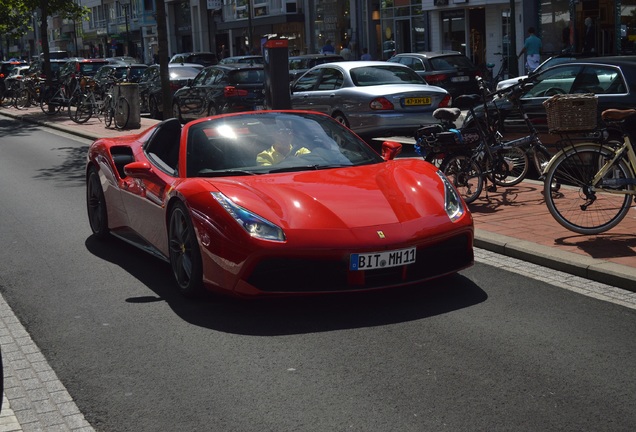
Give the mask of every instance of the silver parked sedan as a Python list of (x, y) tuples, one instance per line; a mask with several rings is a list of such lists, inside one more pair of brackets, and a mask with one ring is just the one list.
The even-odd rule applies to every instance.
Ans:
[(293, 109), (310, 110), (326, 113), (364, 137), (399, 135), (412, 135), (415, 129), (424, 124), (437, 122), (431, 115), (436, 108), (451, 106), (452, 99), (447, 91), (439, 87), (429, 85), (416, 73), (406, 65), (376, 61), (351, 61), (322, 64), (314, 67), (301, 76), (291, 87), (291, 103)]

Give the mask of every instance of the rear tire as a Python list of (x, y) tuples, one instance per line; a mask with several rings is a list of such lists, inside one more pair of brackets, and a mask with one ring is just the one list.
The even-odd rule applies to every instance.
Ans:
[(160, 110), (159, 112), (158, 103), (154, 96), (150, 96), (148, 102), (148, 110), (149, 108), (150, 117), (154, 119), (160, 120), (162, 116)]
[(526, 178), (529, 167), (529, 159), (527, 153), (521, 148), (515, 147), (500, 150), (499, 154), (493, 155), (497, 166), (487, 168), (493, 172), (489, 176), (490, 180), (496, 185), (504, 187), (514, 186), (520, 183)]
[(349, 123), (346, 117), (343, 113), (339, 112), (335, 112), (332, 117), (337, 121), (348, 128), (350, 127)]
[(86, 184), (86, 190), (87, 210), (89, 222), (92, 231), (95, 236), (102, 239), (107, 237), (109, 233), (108, 223), (107, 208), (105, 197), (97, 169), (91, 166), (88, 172)]

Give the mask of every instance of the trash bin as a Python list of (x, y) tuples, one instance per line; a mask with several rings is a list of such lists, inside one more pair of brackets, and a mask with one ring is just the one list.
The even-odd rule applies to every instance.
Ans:
[[(140, 110), (140, 100), (139, 87), (137, 83), (120, 83), (115, 86), (113, 94), (114, 100), (117, 101), (121, 95), (128, 101), (129, 109), (129, 117), (125, 129), (138, 129), (141, 127)], [(123, 120), (117, 118), (116, 121)]]

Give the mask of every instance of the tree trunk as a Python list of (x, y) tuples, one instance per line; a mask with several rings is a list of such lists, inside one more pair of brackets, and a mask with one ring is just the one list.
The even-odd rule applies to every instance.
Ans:
[(157, 34), (158, 42), (158, 52), (162, 93), (163, 117), (164, 120), (173, 117), (172, 108), (172, 93), (170, 87), (168, 64), (169, 60), (166, 20), (165, 0), (156, 0), (156, 7)]

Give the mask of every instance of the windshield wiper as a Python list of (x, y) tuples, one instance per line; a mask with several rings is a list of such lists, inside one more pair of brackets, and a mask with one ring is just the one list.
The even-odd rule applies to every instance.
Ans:
[(353, 166), (348, 164), (333, 164), (323, 165), (315, 164), (313, 165), (306, 165), (285, 167), (269, 170), (269, 173), (279, 173), (300, 171), (309, 170), (318, 170), (334, 168), (347, 167)]
[(258, 175), (259, 173), (254, 172), (245, 170), (231, 169), (229, 170), (222, 170), (205, 172), (199, 173), (199, 176), (204, 177), (215, 177), (230, 176), (253, 175)]

